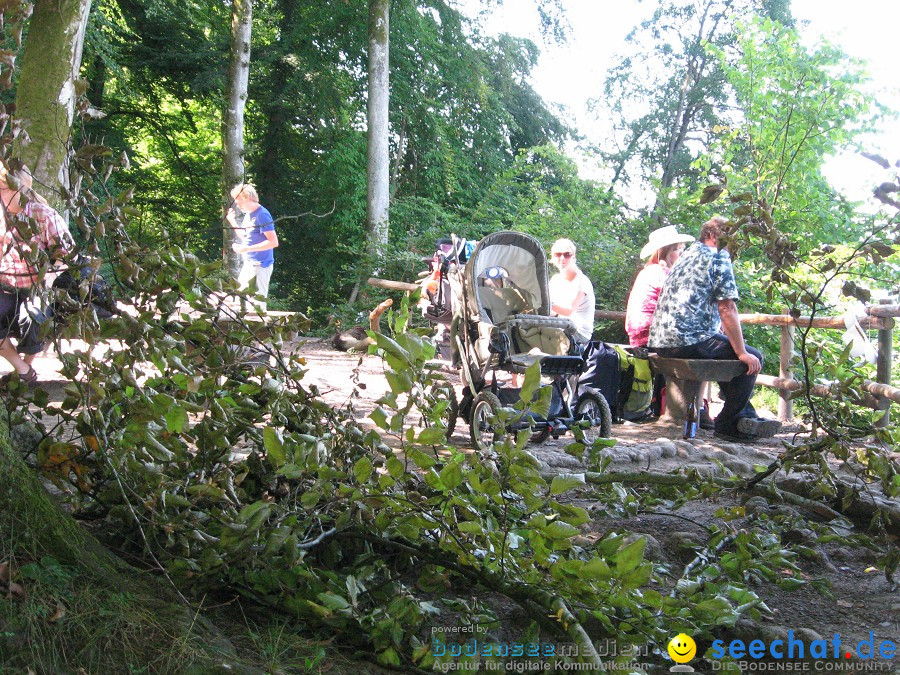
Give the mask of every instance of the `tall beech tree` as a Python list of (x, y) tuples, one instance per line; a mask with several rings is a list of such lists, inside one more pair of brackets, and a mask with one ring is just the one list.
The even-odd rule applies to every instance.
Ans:
[(659, 2), (651, 17), (632, 30), (627, 39), (630, 47), (617, 66), (611, 68), (604, 84), (603, 105), (613, 112), (617, 123), (610, 144), (600, 148), (613, 170), (612, 188), (654, 185), (654, 212), (658, 211), (669, 188), (681, 184), (694, 185), (699, 177), (691, 162), (704, 152), (714, 127), (727, 122), (731, 104), (725, 76), (719, 63), (706, 48), (707, 43), (729, 50), (735, 43), (735, 21), (741, 17), (760, 15), (774, 18), (785, 24), (791, 24), (788, 0), (703, 0), (699, 2), (679, 0), (675, 2)]
[[(367, 70), (367, 169), (366, 218), (365, 227), (368, 253), (375, 264), (384, 257), (389, 239), (390, 167), (389, 137), (390, 79), (390, 0), (369, 0)], [(349, 302), (354, 303), (360, 290), (361, 278), (354, 285)]]
[[(225, 103), (222, 116), (223, 178), (223, 207), (226, 212), (233, 202), (229, 191), (237, 183), (243, 181), (245, 175), (244, 156), (244, 114), (247, 101), (251, 46), (253, 0), (232, 0), (231, 45), (228, 72), (226, 80)], [(230, 273), (236, 277), (240, 264), (240, 255), (232, 251), (232, 245), (237, 239), (237, 233), (226, 224), (223, 227), (223, 255)]]
[[(279, 235), (284, 251), (327, 251), (326, 255), (281, 256), (274, 275), (275, 294), (287, 308), (304, 310), (344, 303), (356, 280), (360, 260), (371, 238), (366, 229), (367, 184), (368, 0), (305, 3), (294, 0), (255, 1), (253, 7), (253, 40), (245, 123), (245, 172), (257, 182), (262, 198), (279, 220)], [(451, 223), (467, 222), (488, 188), (523, 148), (562, 140), (568, 131), (526, 82), (539, 52), (529, 40), (482, 38), (464, 16), (445, 0), (390, 0), (390, 99), (386, 142), (391, 183), (390, 239), (403, 245), (410, 262), (401, 273), (413, 276), (421, 263), (416, 247), (431, 245), (432, 228), (445, 234)], [(103, 99), (108, 118), (87, 128), (97, 138), (113, 139), (130, 155), (142, 237), (156, 236), (162, 228), (204, 256), (221, 256), (221, 120), (230, 47), (231, 4), (206, 0), (96, 0), (103, 15), (88, 34), (87, 57), (105, 59)], [(385, 265), (392, 265), (395, 251), (392, 244)]]
[(22, 58), (21, 72), (16, 93), (17, 117), (28, 134), (18, 138), (13, 152), (30, 166), (38, 184), (49, 199), (59, 205), (68, 187), (68, 156), (71, 145), (70, 140), (77, 96), (76, 80), (81, 64), (85, 32), (92, 0), (36, 0), (29, 24), (28, 35)]
[(366, 229), (375, 254), (380, 257), (383, 253), (389, 237), (389, 118), (389, 34), (390, 0), (369, 0), (368, 83), (367, 114), (368, 125), (367, 204)]

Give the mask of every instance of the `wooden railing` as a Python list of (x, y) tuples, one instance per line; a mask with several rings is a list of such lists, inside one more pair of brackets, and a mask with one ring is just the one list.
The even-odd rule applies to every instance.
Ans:
[[(790, 362), (793, 356), (796, 330), (808, 328), (846, 330), (843, 317), (792, 317), (788, 315), (739, 314), (741, 324), (781, 326), (781, 342), (779, 364), (779, 376), (761, 375), (757, 376), (757, 383), (778, 390), (780, 394), (778, 417), (782, 420), (792, 419), (793, 414), (792, 394), (805, 389), (804, 384), (794, 379), (790, 370)], [(863, 380), (861, 387), (866, 393), (863, 403), (871, 408), (884, 411), (884, 415), (879, 421), (879, 426), (889, 426), (891, 401), (900, 403), (900, 389), (892, 386), (891, 375), (894, 317), (900, 317), (900, 305), (883, 304), (867, 307), (865, 316), (859, 317), (860, 326), (867, 330), (877, 330), (876, 381)], [(597, 320), (625, 321), (625, 312), (598, 310), (595, 314)], [(814, 385), (809, 388), (809, 394), (821, 397), (829, 397), (834, 393), (828, 385)]]
[[(805, 388), (803, 383), (793, 378), (790, 365), (794, 350), (796, 330), (810, 328), (821, 329), (846, 330), (843, 317), (792, 317), (788, 315), (739, 314), (741, 324), (777, 326), (781, 328), (781, 341), (779, 363), (779, 376), (761, 375), (757, 376), (757, 383), (778, 390), (780, 395), (778, 416), (782, 421), (793, 418), (793, 397)], [(882, 304), (867, 307), (864, 316), (858, 318), (862, 329), (878, 331), (875, 381), (864, 380), (861, 387), (866, 393), (863, 403), (871, 408), (884, 411), (884, 415), (879, 421), (879, 426), (888, 427), (890, 419), (890, 405), (892, 401), (900, 404), (900, 389), (892, 386), (891, 377), (893, 329), (896, 317), (900, 317), (900, 304)], [(412, 291), (418, 288), (418, 284), (371, 278), (367, 281), (371, 285), (391, 290)], [(625, 321), (625, 312), (597, 310), (594, 317), (599, 320)], [(820, 397), (831, 397), (835, 392), (827, 385), (813, 385), (808, 390), (809, 394)]]

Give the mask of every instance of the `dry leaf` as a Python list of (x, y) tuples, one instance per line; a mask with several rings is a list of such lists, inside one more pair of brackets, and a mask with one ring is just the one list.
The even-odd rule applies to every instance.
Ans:
[(24, 588), (18, 583), (13, 582), (9, 584), (9, 593), (12, 595), (24, 596), (25, 592)]
[(837, 600), (837, 605), (844, 608), (851, 608), (854, 606), (852, 602), (844, 601), (846, 600)]
[(56, 610), (52, 617), (51, 616), (49, 620), (52, 624), (58, 621), (65, 615), (66, 611), (65, 607), (61, 603), (57, 603)]
[(8, 562), (2, 562), (0, 565), (0, 583), (8, 584), (10, 577), (10, 566)]
[(880, 570), (877, 568), (872, 566), (865, 568), (864, 572), (869, 573), (873, 572), (877, 572)]

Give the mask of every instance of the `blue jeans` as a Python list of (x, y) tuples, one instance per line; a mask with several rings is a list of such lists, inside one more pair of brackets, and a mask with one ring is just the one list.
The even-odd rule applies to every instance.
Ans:
[[(727, 382), (719, 382), (720, 393), (724, 401), (724, 406), (715, 420), (715, 432), (734, 434), (738, 432), (737, 420), (745, 417), (756, 418), (757, 414), (750, 402), (757, 375), (744, 374), (738, 376)], [(671, 348), (659, 348), (655, 351), (662, 357), (701, 359), (738, 359), (726, 335), (719, 333), (702, 342), (693, 345)], [(758, 358), (761, 365), (763, 361), (762, 354), (755, 348), (746, 345), (746, 350)]]

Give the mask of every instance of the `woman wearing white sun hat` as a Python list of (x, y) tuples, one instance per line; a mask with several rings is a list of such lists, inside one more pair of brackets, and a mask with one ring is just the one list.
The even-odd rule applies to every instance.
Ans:
[(650, 325), (665, 278), (681, 254), (686, 243), (693, 241), (695, 237), (677, 232), (676, 226), (669, 225), (655, 230), (650, 233), (648, 241), (640, 252), (640, 258), (649, 258), (635, 280), (627, 303), (625, 329), (632, 347), (644, 347), (648, 344)]

